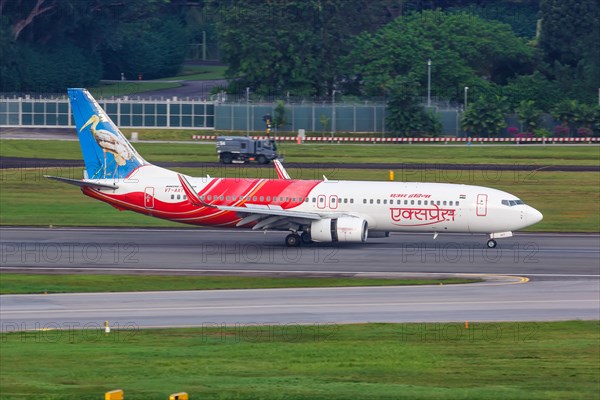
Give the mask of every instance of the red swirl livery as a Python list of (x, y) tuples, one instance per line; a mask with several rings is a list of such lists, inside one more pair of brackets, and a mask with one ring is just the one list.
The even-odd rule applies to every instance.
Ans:
[(81, 187), (84, 194), (107, 203), (120, 210), (128, 210), (163, 219), (195, 225), (281, 231), (289, 232), (285, 241), (289, 247), (316, 242), (365, 242), (368, 238), (389, 236), (390, 232), (430, 232), (435, 236), (448, 232), (489, 234), (488, 247), (495, 247), (497, 238), (512, 236), (512, 232), (542, 221), (542, 214), (509, 193), (487, 187), (433, 183), (405, 182), (381, 182), (314, 180), (293, 180), (278, 160), (274, 161), (278, 179), (250, 179), (206, 177), (191, 177), (150, 164), (141, 157), (86, 89), (69, 89), (68, 92), (85, 164), (84, 179), (79, 180), (50, 176), (49, 178)]

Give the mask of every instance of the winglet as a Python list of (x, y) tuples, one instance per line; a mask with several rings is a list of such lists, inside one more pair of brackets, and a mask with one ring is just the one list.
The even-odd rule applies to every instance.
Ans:
[(280, 161), (276, 159), (273, 161), (279, 179), (283, 179), (287, 180), (291, 179), (290, 175), (287, 172)]
[(178, 177), (184, 191), (187, 196), (188, 200), (192, 205), (197, 206), (211, 206), (204, 202), (203, 202), (195, 191), (192, 186), (182, 174), (178, 174)]

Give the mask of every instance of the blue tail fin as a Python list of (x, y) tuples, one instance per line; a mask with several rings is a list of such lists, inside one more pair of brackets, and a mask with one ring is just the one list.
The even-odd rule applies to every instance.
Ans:
[(70, 88), (68, 93), (82, 151), (88, 179), (122, 179), (128, 176), (133, 170), (146, 163), (131, 145), (104, 111), (86, 89)]

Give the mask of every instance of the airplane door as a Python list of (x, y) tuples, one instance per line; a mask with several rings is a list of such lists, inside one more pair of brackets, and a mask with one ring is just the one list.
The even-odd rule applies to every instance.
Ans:
[(146, 187), (145, 189), (144, 200), (144, 204), (145, 208), (151, 209), (154, 208), (154, 188), (152, 187)]
[(332, 209), (337, 209), (339, 200), (337, 196), (338, 195), (330, 195), (329, 198), (329, 207)]
[(319, 195), (317, 198), (317, 207), (320, 209), (324, 209), (326, 206), (326, 199), (325, 195)]
[(487, 214), (487, 205), (488, 195), (486, 194), (478, 194), (477, 198), (476, 213), (477, 216), (486, 216)]

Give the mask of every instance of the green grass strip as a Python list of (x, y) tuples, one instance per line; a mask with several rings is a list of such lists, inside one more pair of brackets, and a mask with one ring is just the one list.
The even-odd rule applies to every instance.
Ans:
[(413, 399), (515, 399), (597, 399), (600, 387), (600, 325), (598, 321), (583, 321), (536, 323), (478, 323), (470, 320), (469, 329), (465, 329), (464, 323), (322, 325), (220, 326), (218, 322), (195, 329), (137, 330), (134, 325), (104, 334), (99, 323), (96, 329), (65, 331), (43, 331), (1, 334), (2, 352), (0, 383), (3, 399), (70, 400), (102, 398), (104, 392), (118, 388), (123, 389), (127, 400), (167, 399), (169, 394), (181, 391), (189, 393), (191, 399), (335, 400), (348, 399), (390, 400)]
[(0, 277), (0, 294), (51, 293), (94, 292), (122, 292), (145, 291), (184, 290), (258, 289), (263, 288), (285, 288), (330, 287), (383, 286), (432, 285), (449, 284), (457, 284), (482, 282), (478, 279), (461, 279), (457, 278), (439, 279), (383, 279), (312, 277), (305, 278), (295, 277), (276, 278), (268, 277), (208, 276), (172, 276), (73, 274), (58, 275), (54, 274), (16, 274), (2, 273)]

